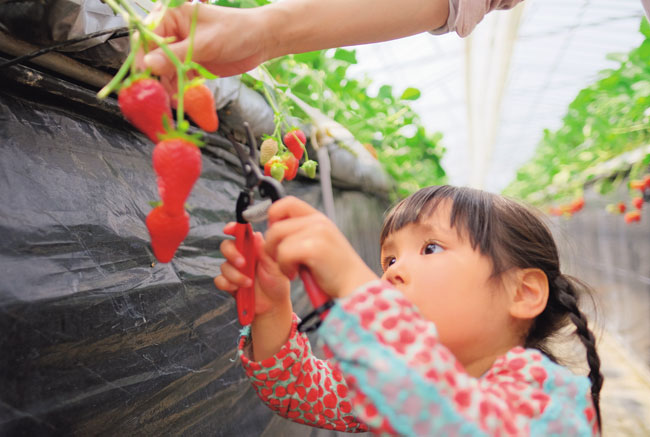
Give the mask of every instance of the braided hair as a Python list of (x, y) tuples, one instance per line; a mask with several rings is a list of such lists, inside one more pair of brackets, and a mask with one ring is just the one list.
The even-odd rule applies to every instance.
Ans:
[(591, 382), (591, 393), (598, 420), (600, 427), (601, 419), (599, 402), (600, 394), (604, 379), (600, 369), (601, 362), (596, 347), (596, 341), (592, 332), (588, 327), (587, 317), (579, 310), (577, 296), (580, 290), (588, 290), (588, 286), (584, 283), (577, 279), (557, 272), (554, 280), (549, 282), (549, 298), (545, 309), (534, 321), (525, 340), (525, 347), (537, 348), (554, 361), (558, 361), (550, 351), (545, 341), (548, 337), (565, 325), (567, 317), (576, 327), (576, 334), (586, 350), (586, 357), (590, 370), (588, 376)]
[(548, 345), (550, 338), (570, 322), (576, 327), (575, 333), (585, 347), (591, 385), (591, 392), (599, 427), (601, 423), (599, 399), (603, 381), (594, 335), (588, 327), (587, 318), (580, 310), (578, 304), (579, 295), (591, 292), (588, 286), (577, 279), (561, 273), (558, 250), (550, 230), (539, 212), (508, 198), (479, 190), (463, 187), (456, 187), (443, 185), (424, 188), (398, 203), (385, 218), (380, 238), (381, 245), (389, 235), (409, 224), (416, 223), (432, 214), (443, 199), (452, 201), (450, 226), (462, 234), (468, 235), (472, 246), (490, 259), (493, 267), (492, 277), (496, 279), (509, 270), (515, 268), (538, 268), (546, 274), (549, 285), (549, 295), (546, 307), (533, 321), (524, 339), (524, 346), (538, 349), (552, 360), (557, 362)]

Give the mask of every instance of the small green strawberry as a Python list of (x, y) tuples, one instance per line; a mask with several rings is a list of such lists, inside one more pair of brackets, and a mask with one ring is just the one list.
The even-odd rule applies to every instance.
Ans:
[(274, 156), (264, 165), (265, 175), (270, 176), (281, 182), (284, 178), (287, 167), (279, 156)]
[(306, 160), (301, 167), (308, 177), (313, 178), (315, 177), (318, 163), (316, 161), (310, 160)]

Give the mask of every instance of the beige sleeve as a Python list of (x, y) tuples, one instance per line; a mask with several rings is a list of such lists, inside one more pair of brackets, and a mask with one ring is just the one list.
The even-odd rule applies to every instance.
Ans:
[(465, 37), (469, 35), (486, 14), (497, 9), (510, 9), (523, 0), (449, 0), (449, 16), (446, 24), (437, 29), (430, 31), (430, 33), (438, 35), (454, 31), (461, 37)]

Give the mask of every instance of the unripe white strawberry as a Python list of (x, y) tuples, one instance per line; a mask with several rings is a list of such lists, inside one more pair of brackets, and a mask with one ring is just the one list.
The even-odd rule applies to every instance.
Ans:
[(267, 163), (278, 151), (278, 144), (274, 139), (268, 138), (261, 143), (260, 150), (260, 163), (263, 165)]

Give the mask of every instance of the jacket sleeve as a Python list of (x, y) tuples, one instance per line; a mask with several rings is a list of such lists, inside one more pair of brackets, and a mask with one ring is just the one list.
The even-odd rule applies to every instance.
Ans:
[(281, 416), (302, 424), (345, 432), (365, 432), (368, 428), (353, 416), (351, 402), (347, 385), (340, 370), (334, 368), (329, 362), (316, 358), (312, 353), (307, 335), (297, 332), (298, 317), (294, 314), (289, 340), (274, 357), (257, 362), (251, 360), (251, 346), (250, 327), (245, 327), (239, 340), (238, 351), (243, 366), (257, 394), (266, 405)]
[(430, 33), (437, 35), (443, 34), (455, 31), (460, 37), (467, 37), (489, 12), (496, 10), (510, 9), (515, 6), (523, 0), (449, 0), (449, 15), (446, 23), (438, 29), (431, 30)]
[(586, 377), (573, 375), (570, 371), (552, 362), (535, 349), (514, 348), (496, 361), (489, 371), (480, 378), (470, 376), (447, 348), (439, 342), (434, 324), (420, 316), (416, 308), (388, 283), (376, 281), (364, 286), (351, 295), (338, 301), (318, 331), (332, 360), (343, 373), (353, 400), (353, 413), (375, 433), (410, 435), (485, 435), (496, 436), (549, 435), (591, 435), (597, 431), (593, 406), (589, 393), (589, 382)]

